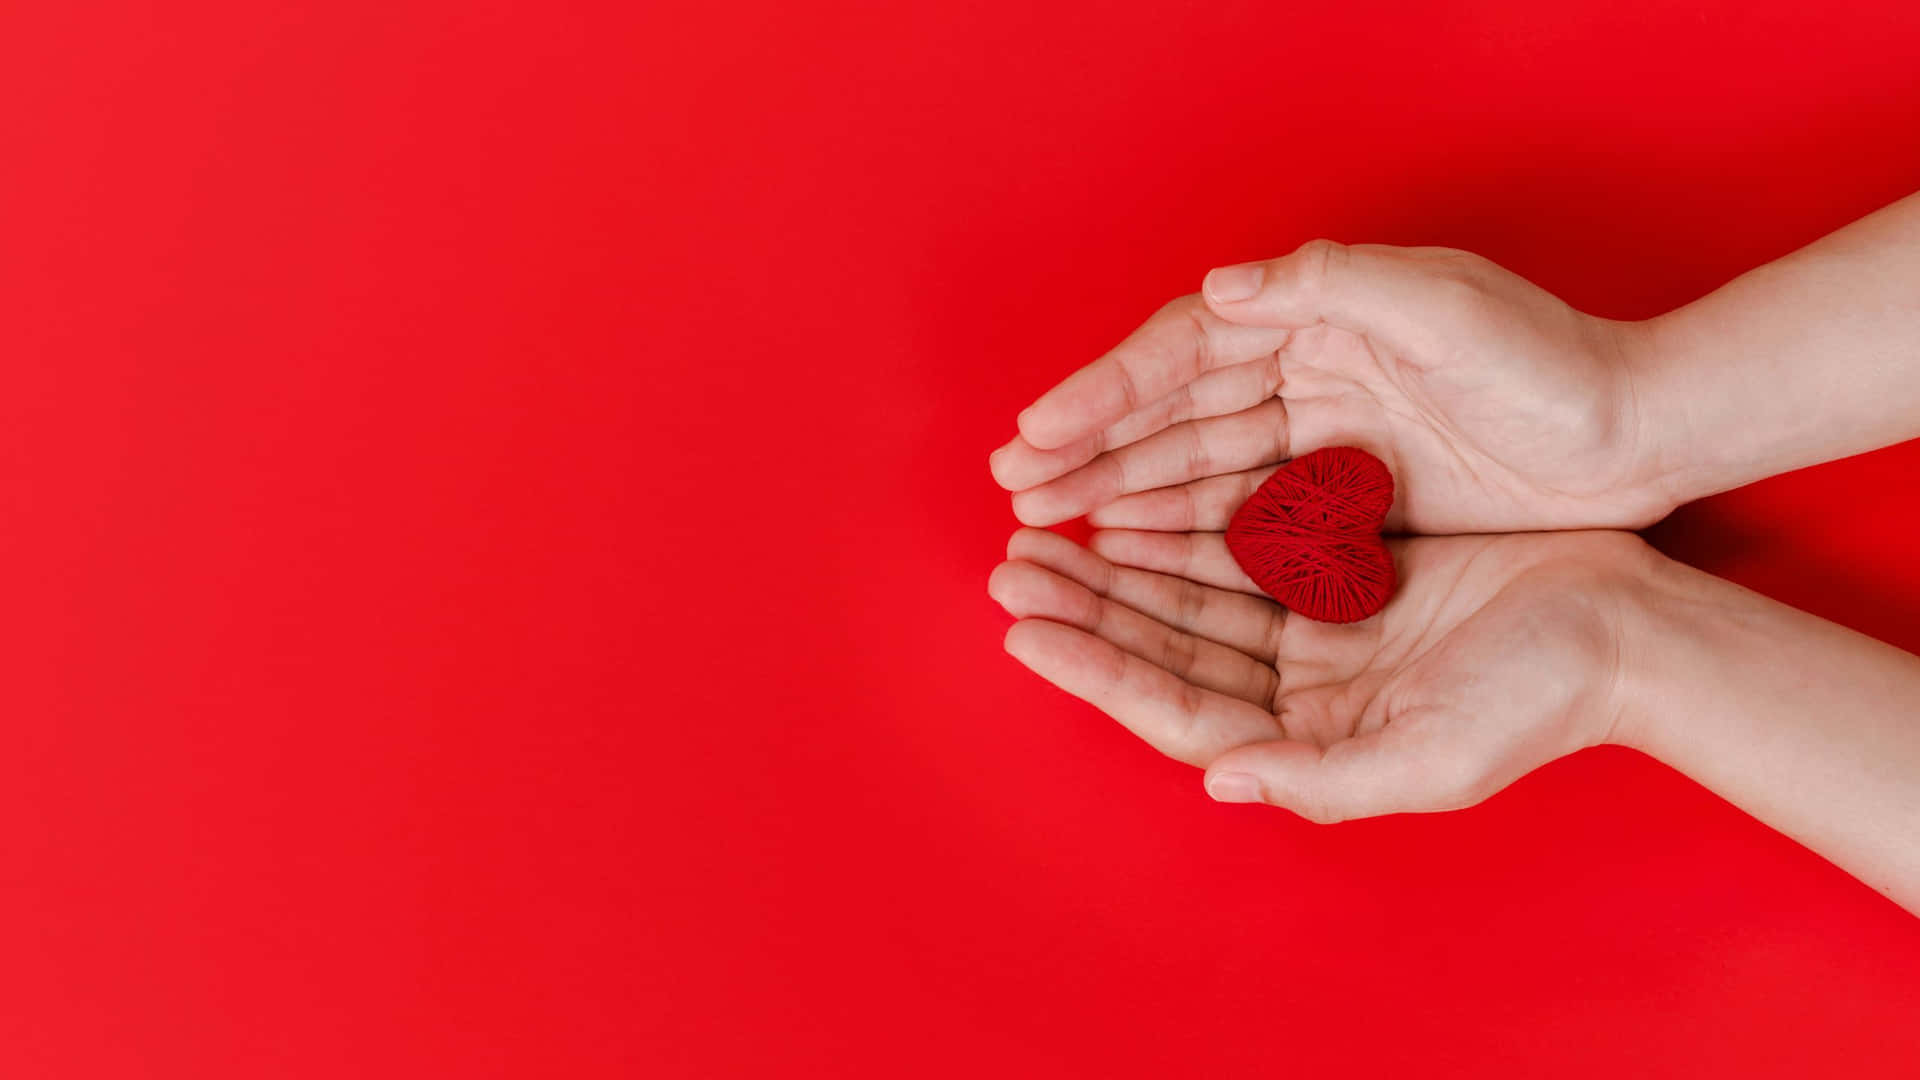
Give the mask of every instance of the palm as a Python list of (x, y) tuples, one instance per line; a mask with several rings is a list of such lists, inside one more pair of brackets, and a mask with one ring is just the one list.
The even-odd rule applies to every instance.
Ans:
[(1048, 525), (1086, 513), (1100, 526), (1177, 530), (1199, 528), (1245, 498), (1279, 463), (1325, 445), (1357, 445), (1382, 457), (1396, 477), (1398, 494), (1387, 525), (1396, 532), (1447, 533), (1647, 524), (1665, 511), (1661, 497), (1637, 478), (1647, 468), (1634, 451), (1633, 394), (1622, 352), (1631, 327), (1586, 316), (1492, 264), (1454, 253), (1387, 250), (1399, 277), (1414, 281), (1407, 299), (1372, 318), (1320, 317), (1293, 328), (1249, 326), (1225, 321), (1194, 296), (1172, 303), (1108, 356), (1062, 383), (1023, 417), (1023, 433), (994, 455), (994, 474), (1015, 494), (1015, 513), (1029, 525)]
[[(1614, 498), (1627, 463), (1614, 453), (1619, 420), (1610, 404), (1611, 371), (1601, 356), (1546, 340), (1498, 341), (1479, 334), (1472, 348), (1450, 352), (1436, 343), (1417, 352), (1378, 344), (1364, 334), (1324, 326), (1292, 333), (1277, 400), (1287, 413), (1288, 457), (1326, 445), (1351, 445), (1369, 449), (1387, 463), (1401, 492), (1388, 525), (1399, 531), (1443, 534), (1608, 524), (1641, 524), (1646, 512), (1631, 500)], [(1276, 461), (1261, 461), (1244, 481), (1260, 480)]]
[(1578, 533), (1413, 539), (1395, 545), (1404, 584), (1379, 617), (1343, 627), (1290, 617), (1258, 592), (1233, 563), (1219, 534), (1096, 533), (1090, 551), (1052, 533), (1029, 529), (1016, 534), (990, 589), (1020, 621), (1009, 633), (1008, 648), (1037, 673), (1102, 708), (1166, 754), (1202, 767), (1248, 752), (1343, 780), (1342, 801), (1311, 793), (1273, 796), (1318, 820), (1399, 810), (1437, 810), (1472, 804), (1547, 760), (1606, 739), (1613, 723), (1614, 626), (1601, 583), (1642, 556), (1644, 545), (1626, 534)]

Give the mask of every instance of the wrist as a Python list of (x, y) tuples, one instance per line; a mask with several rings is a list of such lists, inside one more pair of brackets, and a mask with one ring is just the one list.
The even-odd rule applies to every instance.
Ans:
[(1686, 717), (1703, 678), (1712, 681), (1721, 630), (1729, 619), (1739, 620), (1744, 590), (1665, 556), (1647, 546), (1642, 564), (1634, 569), (1621, 593), (1615, 721), (1607, 742), (1634, 748), (1673, 765), (1676, 719)]
[(1684, 334), (1671, 323), (1669, 315), (1653, 319), (1612, 324), (1629, 420), (1623, 425), (1627, 471), (1636, 499), (1648, 509), (1647, 522), (1657, 521), (1679, 506), (1717, 489), (1702, 489), (1702, 473), (1711, 469), (1699, 450), (1693, 428), (1699, 419), (1692, 407), (1697, 390), (1684, 385), (1689, 366)]

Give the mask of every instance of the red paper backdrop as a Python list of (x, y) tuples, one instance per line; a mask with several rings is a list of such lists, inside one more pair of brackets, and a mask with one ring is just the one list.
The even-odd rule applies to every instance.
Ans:
[[(1920, 921), (1661, 766), (1623, 750), (1594, 751), (1548, 767), (1476, 810), (1318, 828), (1281, 813), (1209, 804), (1197, 779), (1005, 659), (985, 579), (1014, 523), (984, 464), (1020, 406), (1220, 263), (1281, 252), (1312, 236), (1468, 246), (1610, 316), (1652, 315), (1920, 186), (1920, 17), (1911, 3), (1179, 3), (334, 3), (12, 4), (0, 18), (0, 490), (5, 490), (0, 807), (0, 1072), (9, 1077), (1202, 1075), (1911, 1077), (1920, 1058)], [(1691, 561), (1910, 648), (1920, 648), (1912, 446), (1775, 480), (1685, 511), (1655, 538)]]

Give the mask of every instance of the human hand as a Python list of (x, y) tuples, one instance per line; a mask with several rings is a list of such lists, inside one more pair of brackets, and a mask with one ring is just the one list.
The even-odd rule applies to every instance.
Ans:
[(1322, 823), (1395, 812), (1449, 810), (1476, 803), (1542, 763), (1612, 739), (1624, 702), (1621, 666), (1623, 610), (1657, 555), (1633, 534), (1602, 532), (1416, 538), (1391, 542), (1403, 585), (1377, 618), (1343, 626), (1290, 617), (1245, 578), (1217, 533), (1097, 532), (1088, 550), (1053, 532), (1028, 528), (1015, 533), (988, 590), (1016, 619), (1005, 648), (1037, 674), (1102, 709), (1161, 752), (1207, 770), (1207, 791), (1222, 802), (1270, 802)]
[(1174, 300), (1107, 355), (1061, 382), (1019, 416), (1020, 435), (994, 453), (990, 464), (1022, 523), (1043, 527), (1087, 513), (1095, 526), (1180, 531), (1201, 528), (1244, 500), (1278, 463), (1324, 446), (1356, 445), (1383, 459), (1397, 480), (1389, 530), (1433, 534), (1644, 525), (1663, 517), (1676, 502), (1660, 488), (1664, 464), (1642, 417), (1634, 379), (1642, 337), (1637, 326), (1584, 315), (1530, 283), (1477, 256), (1447, 249), (1344, 246), (1319, 240), (1279, 259), (1213, 271), (1202, 295)]

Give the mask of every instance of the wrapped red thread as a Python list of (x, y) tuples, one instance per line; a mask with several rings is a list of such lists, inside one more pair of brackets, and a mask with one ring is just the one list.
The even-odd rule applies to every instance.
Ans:
[(1321, 622), (1350, 623), (1365, 619), (1383, 608), (1395, 586), (1395, 568), (1379, 532), (1395, 493), (1392, 476), (1380, 459), (1355, 447), (1330, 447), (1295, 458), (1270, 476), (1232, 516), (1225, 541), (1236, 562), (1261, 589), (1292, 611)]

